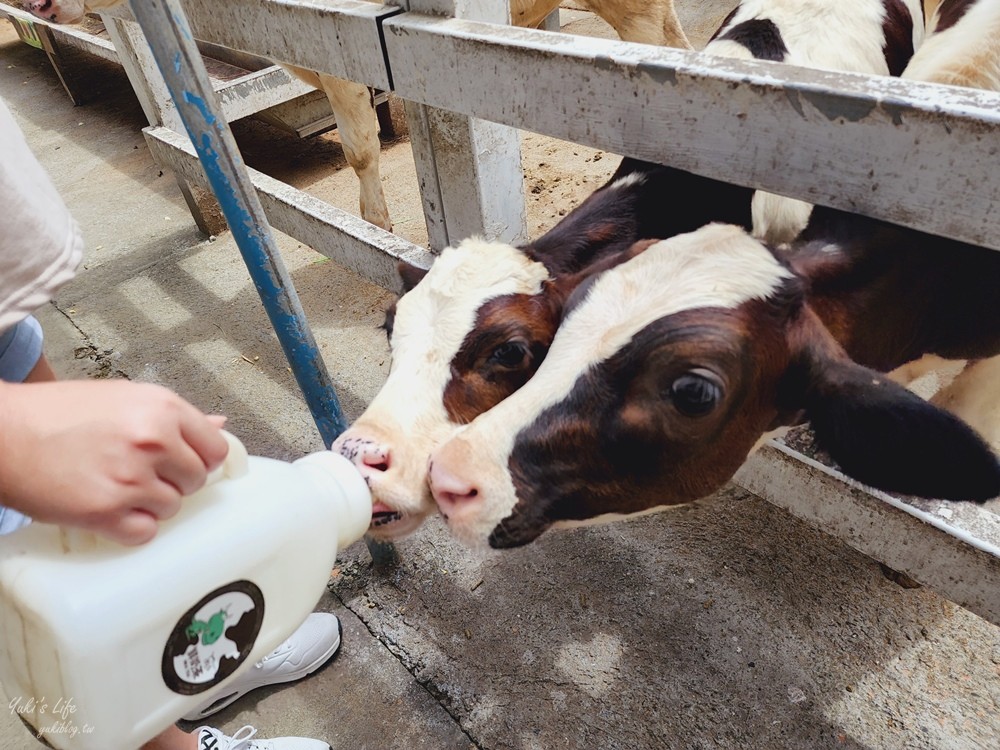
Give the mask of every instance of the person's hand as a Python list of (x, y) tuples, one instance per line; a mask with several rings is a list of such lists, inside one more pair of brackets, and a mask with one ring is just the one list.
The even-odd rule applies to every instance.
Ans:
[(39, 521), (85, 528), (129, 545), (141, 544), (155, 537), (158, 521), (172, 517), (180, 508), (181, 498), (204, 485), (207, 473), (222, 463), (229, 448), (220, 429), (226, 418), (206, 415), (164, 387), (121, 380), (101, 381), (67, 381), (37, 384), (0, 384), (0, 505), (11, 507)]

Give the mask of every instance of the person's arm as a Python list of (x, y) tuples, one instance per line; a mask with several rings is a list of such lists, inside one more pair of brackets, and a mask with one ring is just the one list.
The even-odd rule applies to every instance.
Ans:
[(92, 530), (125, 544), (142, 544), (156, 535), (157, 523), (177, 513), (182, 497), (202, 487), (208, 472), (222, 463), (229, 448), (220, 430), (225, 418), (206, 415), (165, 387), (120, 380), (22, 384), (0, 383), (0, 505), (11, 507), (37, 520)]

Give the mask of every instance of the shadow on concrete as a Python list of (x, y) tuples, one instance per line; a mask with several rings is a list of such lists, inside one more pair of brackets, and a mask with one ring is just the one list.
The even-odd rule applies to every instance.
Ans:
[(988, 680), (958, 695), (929, 687), (915, 676), (920, 664), (943, 675), (964, 674), (975, 654), (958, 654), (937, 640), (937, 630), (954, 627), (956, 616), (990, 632), (988, 624), (926, 592), (903, 590), (883, 579), (874, 563), (743, 491), (730, 487), (710, 501), (625, 523), (549, 534), (528, 548), (480, 557), (455, 545), (436, 523), (399, 545), (402, 565), (389, 572), (373, 570), (363, 550), (355, 550), (333, 590), (397, 655), (483, 747), (664, 748), (899, 748), (977, 747), (983, 736), (973, 730), (965, 740), (954, 731), (963, 711), (987, 712), (998, 691)]

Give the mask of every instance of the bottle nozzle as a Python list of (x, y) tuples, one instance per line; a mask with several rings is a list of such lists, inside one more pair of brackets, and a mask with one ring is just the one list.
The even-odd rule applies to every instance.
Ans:
[(339, 550), (361, 539), (367, 531), (370, 525), (372, 512), (372, 500), (370, 491), (363, 477), (354, 465), (346, 458), (330, 451), (320, 451), (306, 456), (294, 462), (296, 466), (309, 466), (322, 471), (325, 476), (336, 483), (344, 499), (342, 513), (337, 524), (337, 549)]

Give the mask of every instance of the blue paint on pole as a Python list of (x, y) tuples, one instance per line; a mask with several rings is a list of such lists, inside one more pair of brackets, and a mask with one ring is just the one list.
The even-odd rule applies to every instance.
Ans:
[(244, 259), (252, 280), (262, 300), (307, 402), (324, 405), (320, 411), (313, 409), (313, 417), (325, 442), (328, 446), (346, 427), (336, 396), (311, 363), (320, 356), (311, 340), (304, 321), (289, 313), (284, 295), (285, 289), (280, 279), (276, 278), (268, 261), (267, 250), (260, 229), (234, 190), (226, 173), (221, 166), (212, 131), (200, 133), (200, 139), (193, 139), (204, 169), (236, 241), (244, 255)]
[(173, 12), (172, 18), (174, 27), (175, 27), (188, 43), (194, 41), (190, 28), (186, 18), (181, 11)]
[(216, 118), (209, 106), (203, 98), (189, 91), (185, 90), (183, 96), (185, 102), (196, 107), (201, 114), (207, 125), (214, 125), (216, 122)]

